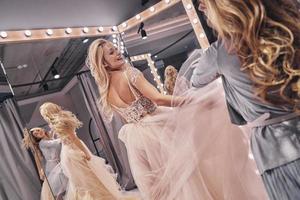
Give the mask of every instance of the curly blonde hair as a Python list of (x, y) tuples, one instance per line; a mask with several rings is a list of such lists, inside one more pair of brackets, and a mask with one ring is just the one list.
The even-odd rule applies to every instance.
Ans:
[(49, 125), (54, 132), (57, 133), (60, 138), (64, 139), (65, 135), (66, 137), (69, 131), (74, 131), (82, 126), (82, 122), (78, 120), (78, 119), (72, 112), (65, 110), (63, 110), (59, 105), (49, 102), (45, 102), (40, 108), (41, 115), (42, 115), (45, 120), (49, 123)]
[(68, 135), (70, 131), (72, 132), (76, 132), (74, 131), (82, 126), (82, 122), (78, 120), (78, 119), (72, 112), (64, 110), (63, 110), (58, 113), (54, 115), (52, 120), (51, 121), (51, 128), (58, 134), (60, 138), (64, 139)]
[(167, 94), (172, 95), (173, 95), (174, 90), (177, 76), (178, 73), (175, 67), (170, 65), (165, 68), (164, 76), (165, 74), (165, 79), (164, 84)]
[(99, 111), (103, 113), (106, 119), (110, 121), (111, 120), (113, 116), (113, 112), (111, 104), (108, 101), (108, 92), (110, 84), (110, 77), (106, 69), (105, 68), (104, 62), (105, 62), (103, 49), (104, 45), (110, 43), (110, 42), (104, 39), (98, 39), (94, 41), (93, 41), (88, 50), (88, 54), (86, 62), (87, 66), (90, 68), (92, 76), (93, 76), (98, 87), (98, 92), (99, 90), (100, 97), (98, 100), (97, 104)]
[(274, 104), (289, 104), (293, 106), (295, 111), (299, 109), (300, 97), (300, 68), (299, 64), (300, 50), (300, 15), (297, 6), (299, 6), (295, 0), (203, 0), (207, 8), (208, 19), (221, 38), (225, 41), (229, 52), (237, 53), (241, 61), (242, 66), (241, 70), (246, 70), (253, 82), (256, 93), (261, 99)]
[(61, 110), (62, 112), (62, 108), (58, 105), (51, 102), (46, 102), (42, 104), (39, 109), (40, 111), (40, 113), (46, 122), (49, 124), (51, 123), (51, 119), (53, 119), (54, 115), (60, 112)]

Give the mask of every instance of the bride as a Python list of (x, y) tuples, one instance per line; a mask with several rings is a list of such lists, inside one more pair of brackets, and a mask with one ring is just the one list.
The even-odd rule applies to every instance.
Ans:
[[(222, 88), (215, 84), (211, 84), (205, 88), (194, 91), (188, 88), (188, 80), (178, 80), (176, 96), (164, 95), (160, 93), (143, 77), (142, 73), (125, 62), (119, 51), (109, 42), (103, 39), (96, 39), (89, 48), (87, 63), (99, 89), (100, 97), (98, 104), (100, 110), (108, 120), (112, 119), (114, 111), (118, 113), (128, 122), (121, 129), (119, 133), (119, 139), (125, 143), (133, 176), (143, 198), (149, 200), (190, 200), (229, 199), (233, 200), (246, 199), (266, 199), (265, 193), (259, 177), (255, 173), (255, 166), (248, 156), (248, 144), (239, 128), (232, 126), (227, 116), (224, 100), (222, 96)], [(169, 108), (173, 105), (178, 107)]]
[(40, 107), (41, 114), (48, 123), (51, 128), (59, 137), (62, 141), (61, 160), (61, 165), (63, 170), (69, 181), (67, 191), (64, 199), (69, 200), (96, 200), (101, 199), (105, 200), (126, 199), (135, 199), (137, 198), (132, 198), (121, 193), (119, 186), (114, 177), (112, 168), (108, 165), (106, 165), (104, 159), (92, 155), (91, 153), (85, 145), (76, 135), (76, 131), (82, 124), (76, 117), (76, 116), (69, 111), (64, 110), (59, 106), (53, 103), (47, 102)]

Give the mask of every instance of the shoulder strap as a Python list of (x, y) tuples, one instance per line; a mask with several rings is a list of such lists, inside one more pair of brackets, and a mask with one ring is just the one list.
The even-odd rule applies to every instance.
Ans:
[(125, 76), (127, 80), (129, 87), (135, 98), (135, 100), (139, 98), (139, 96), (135, 88), (135, 87), (132, 86), (133, 82), (132, 84), (127, 75), (127, 71), (123, 72), (125, 73)]

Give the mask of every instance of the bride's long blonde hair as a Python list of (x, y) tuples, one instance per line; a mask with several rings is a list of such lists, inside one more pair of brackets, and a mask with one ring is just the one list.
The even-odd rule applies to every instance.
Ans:
[(88, 50), (87, 62), (87, 66), (89, 66), (91, 73), (94, 78), (97, 85), (100, 97), (98, 100), (97, 104), (99, 111), (103, 113), (106, 119), (110, 121), (112, 119), (113, 115), (112, 107), (108, 101), (108, 92), (110, 84), (110, 78), (104, 64), (105, 60), (104, 59), (104, 53), (103, 49), (104, 45), (110, 43), (110, 42), (104, 39), (98, 39), (94, 41), (93, 41)]
[(300, 23), (299, 4), (294, 0), (203, 0), (207, 8), (207, 13), (209, 20), (213, 27), (228, 46), (229, 51), (237, 53), (242, 63), (242, 69), (247, 71), (253, 81), (257, 96), (261, 97), (262, 99), (275, 104), (291, 104), (295, 110), (299, 109), (300, 97), (300, 68), (299, 64), (300, 50)]
[(54, 115), (60, 112), (61, 110), (62, 112), (62, 108), (58, 105), (51, 102), (46, 102), (42, 104), (39, 109), (40, 111), (40, 113), (44, 119), (48, 124), (50, 124), (52, 119), (53, 119)]
[(74, 131), (82, 126), (82, 122), (78, 120), (78, 119), (72, 112), (65, 110), (63, 110), (58, 113), (54, 115), (53, 119), (51, 121), (52, 126), (51, 127), (59, 136), (59, 137), (63, 139), (71, 132), (76, 132)]
[(65, 110), (63, 110), (59, 105), (49, 102), (45, 102), (40, 108), (40, 112), (43, 117), (49, 124), (49, 125), (53, 131), (59, 135), (59, 137), (63, 139), (67, 135), (70, 130), (73, 131), (82, 126), (82, 122), (78, 120), (78, 119), (72, 112)]

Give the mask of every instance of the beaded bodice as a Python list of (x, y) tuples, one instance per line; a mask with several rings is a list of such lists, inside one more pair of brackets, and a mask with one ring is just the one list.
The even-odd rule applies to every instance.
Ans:
[(113, 106), (120, 115), (129, 123), (136, 123), (140, 121), (143, 117), (154, 112), (156, 110), (157, 106), (157, 105), (148, 98), (144, 96), (143, 95), (136, 87), (136, 81), (139, 75), (141, 75), (141, 72), (135, 68), (131, 67), (125, 71), (125, 75), (128, 81), (129, 85), (129, 87), (135, 97), (135, 101), (134, 101), (128, 106), (124, 108), (116, 107), (118, 106)]

